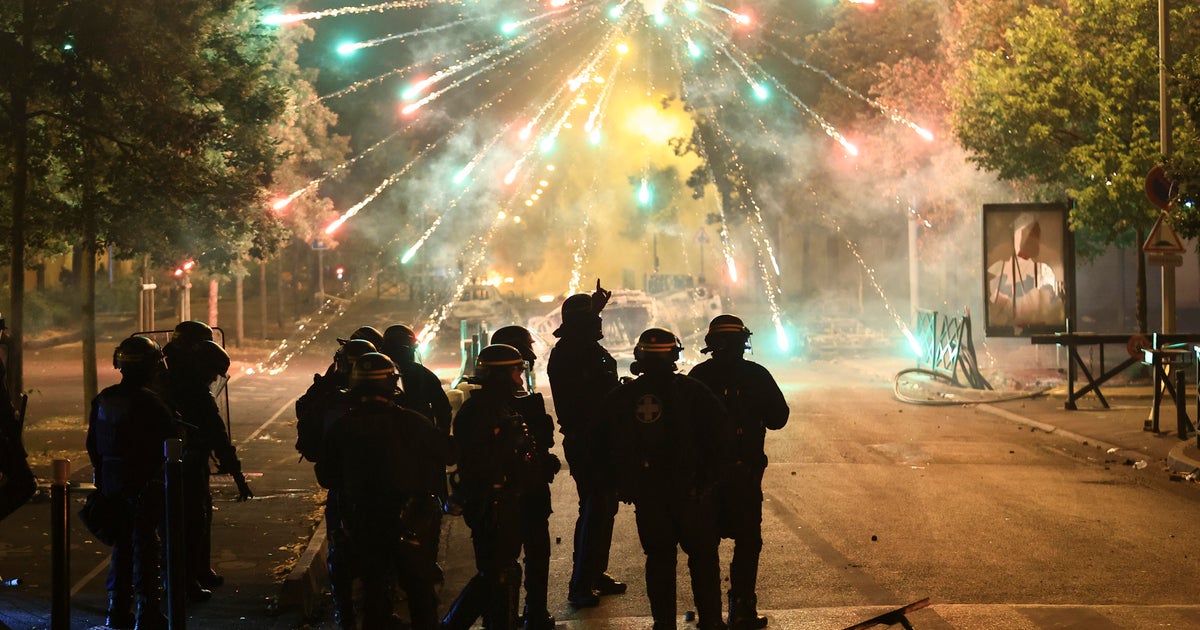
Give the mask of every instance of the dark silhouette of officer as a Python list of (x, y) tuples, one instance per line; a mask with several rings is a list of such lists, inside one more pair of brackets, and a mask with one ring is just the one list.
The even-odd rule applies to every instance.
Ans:
[(212, 507), (210, 458), (215, 457), (218, 463), (218, 473), (231, 475), (238, 489), (237, 501), (242, 502), (252, 498), (253, 494), (241, 470), (241, 465), (214, 398), (214, 392), (219, 391), (227, 381), (230, 358), (223, 348), (212, 340), (212, 329), (202, 322), (186, 321), (178, 324), (164, 351), (168, 366), (169, 402), (179, 414), (184, 431), (184, 449), (182, 477), (188, 594), (192, 601), (205, 601), (211, 598), (211, 589), (221, 586), (225, 580), (211, 568), (211, 541)]
[(556, 620), (548, 612), (548, 589), (550, 550), (549, 516), (552, 512), (550, 484), (562, 465), (557, 456), (549, 452), (554, 443), (554, 426), (552, 417), (547, 413), (543, 396), (533, 391), (531, 375), (537, 358), (533, 348), (534, 340), (529, 330), (520, 326), (504, 326), (491, 335), (491, 343), (512, 346), (518, 350), (525, 362), (526, 392), (519, 392), (513, 402), (516, 408), (525, 419), (536, 445), (537, 468), (541, 471), (541, 480), (532, 479), (522, 498), (520, 505), (521, 533), (524, 567), (525, 604), (522, 615), (525, 630), (553, 630)]
[(621, 385), (607, 396), (603, 406), (608, 420), (603, 426), (599, 440), (609, 455), (608, 464), (620, 500), (634, 504), (638, 533), (646, 558), (645, 576), (655, 630), (673, 630), (676, 626), (676, 561), (678, 545), (687, 553), (699, 629), (708, 630), (725, 627), (721, 619), (720, 573), (714, 490), (721, 473), (722, 426), (727, 422), (722, 404), (702, 382), (674, 371), (683, 346), (671, 331), (653, 327), (640, 334), (631, 371), (639, 377)]
[(412, 627), (417, 630), (432, 630), (437, 627), (436, 569), (420, 539), (428, 533), (432, 519), (441, 510), (437, 492), (444, 483), (444, 463), (449, 442), (423, 415), (394, 404), (399, 374), (391, 359), (380, 353), (366, 353), (354, 361), (350, 377), (350, 406), (346, 413), (330, 425), (320, 483), (340, 493), (343, 519), (362, 578), (362, 625), (364, 629), (392, 627), (395, 623), (390, 585), (395, 580), (405, 592)]
[(547, 370), (555, 411), (563, 438), (563, 448), (577, 491), (579, 504), (574, 533), (573, 568), (568, 590), (568, 600), (576, 608), (597, 606), (601, 595), (625, 593), (626, 585), (606, 574), (614, 520), (618, 503), (599, 466), (593, 435), (600, 420), (598, 414), (603, 396), (618, 384), (616, 361), (599, 343), (603, 336), (600, 313), (611, 295), (598, 282), (594, 294), (575, 294), (566, 299), (561, 306), (562, 325), (552, 333), (559, 339), (549, 355)]
[(452, 411), (448, 397), (439, 378), (433, 372), (418, 361), (416, 355), (417, 338), (411, 327), (401, 324), (397, 324), (388, 327), (384, 332), (380, 351), (388, 356), (396, 365), (400, 373), (400, 378), (405, 396), (405, 406), (421, 413), (430, 419), (444, 434), (449, 435)]
[[(523, 388), (524, 358), (515, 347), (495, 343), (482, 349), (477, 358), (474, 380), (482, 387), (472, 392), (453, 419), (453, 435), (459, 451), (458, 494), (462, 501), (464, 518), (471, 531), (478, 573), (464, 588), (443, 620), (443, 629), (466, 630), (482, 612), (485, 627), (491, 630), (512, 630), (516, 629), (521, 570), (517, 562), (522, 546), (522, 507), (529, 492), (541, 492), (547, 482), (536, 439), (517, 399)], [(531, 620), (538, 626), (542, 612), (531, 609)]]
[[(104, 389), (92, 402), (86, 442), (96, 487), (115, 507), (115, 518), (110, 524), (115, 535), (106, 587), (109, 595), (106, 625), (111, 628), (134, 628), (146, 630), (167, 627), (167, 620), (160, 610), (161, 589), (159, 528), (164, 514), (164, 488), (161, 470), (164, 459), (164, 441), (178, 436), (173, 414), (165, 402), (147, 386), (163, 367), (163, 356), (158, 344), (146, 337), (135, 336), (123, 340), (114, 352), (114, 367), (122, 371), (121, 383)], [(137, 598), (136, 617), (130, 610), (135, 593)]]
[(766, 368), (743, 357), (752, 334), (739, 317), (723, 313), (711, 320), (701, 353), (712, 353), (712, 357), (693, 368), (689, 374), (707, 385), (724, 403), (735, 431), (733, 461), (727, 463), (726, 472), (718, 486), (719, 528), (722, 537), (733, 538), (735, 546), (730, 568), (729, 611), (728, 623), (732, 630), (750, 630), (766, 627), (768, 620), (757, 612), (756, 580), (763, 541), (761, 531), (763, 493), (762, 480), (767, 463), (764, 447), (766, 431), (782, 429), (789, 418), (789, 408), (777, 383)]
[(370, 342), (360, 338), (346, 340), (337, 348), (331, 368), (323, 375), (314, 375), (314, 384), (296, 401), (297, 429), (298, 437), (296, 447), (305, 459), (314, 462), (317, 479), (328, 488), (325, 511), (327, 549), (326, 562), (329, 575), (334, 618), (339, 627), (345, 629), (357, 627), (353, 598), (353, 582), (356, 576), (348, 531), (344, 525), (344, 509), (341, 488), (327, 481), (330, 466), (327, 451), (327, 443), (330, 428), (349, 410), (352, 399), (348, 391), (353, 365), (357, 359), (376, 350)]
[[(37, 485), (36, 479), (29, 466), (27, 453), (23, 447), (22, 432), (23, 419), (18, 416), (8, 389), (6, 370), (7, 354), (0, 362), (0, 477), (0, 520), (4, 519), (26, 503), (36, 493)], [(6, 350), (8, 341), (4, 319), (0, 316), (0, 349)]]

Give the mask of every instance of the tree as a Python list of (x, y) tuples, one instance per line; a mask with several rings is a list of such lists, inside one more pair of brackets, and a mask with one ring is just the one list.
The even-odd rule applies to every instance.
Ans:
[[(1142, 192), (1146, 172), (1161, 159), (1158, 143), (1157, 32), (1155, 8), (1152, 3), (1129, 4), (1115, 0), (1071, 0), (1055, 7), (1032, 6), (1012, 22), (999, 48), (976, 50), (954, 92), (955, 106), (954, 127), (961, 143), (971, 154), (971, 161), (1007, 180), (1029, 182), (1047, 198), (1069, 196), (1077, 202), (1069, 217), (1074, 230), (1086, 229), (1104, 243), (1126, 242), (1132, 232), (1139, 242), (1138, 325), (1146, 331), (1144, 256), (1140, 252), (1140, 237), (1158, 214)], [(1190, 6), (1174, 10), (1171, 20), (1177, 24), (1194, 24), (1197, 9)], [(1175, 45), (1187, 51), (1196, 47), (1194, 28), (1182, 30)], [(1176, 138), (1185, 146), (1195, 141), (1195, 133), (1184, 129)]]
[[(45, 8), (30, 0), (19, 9), (6, 5), (0, 12), (6, 42), (21, 28), (27, 67), (8, 76), (3, 98), (14, 139), (4, 157), (14, 172), (29, 171), (31, 164), (51, 164), (62, 175), (23, 189), (15, 176), (9, 205), (15, 235), (34, 225), (46, 235), (82, 243), (85, 397), (95, 394), (94, 263), (98, 246), (111, 244), (126, 255), (148, 253), (158, 262), (175, 262), (185, 254), (222, 269), (241, 254), (233, 244), (261, 235), (274, 219), (265, 209), (264, 186), (276, 161), (276, 149), (266, 130), (282, 105), (281, 91), (264, 76), (265, 56), (273, 41), (248, 1), (63, 2)], [(18, 348), (23, 286), (17, 285), (26, 263), (20, 243), (12, 243), (14, 336)], [(21, 134), (38, 141), (22, 153), (17, 145)], [(11, 372), (21, 373), (19, 357)]]

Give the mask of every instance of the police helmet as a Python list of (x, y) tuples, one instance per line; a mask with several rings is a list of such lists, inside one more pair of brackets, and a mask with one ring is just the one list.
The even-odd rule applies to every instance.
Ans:
[(634, 350), (635, 360), (640, 361), (650, 360), (671, 363), (677, 361), (683, 348), (679, 339), (673, 332), (663, 328), (650, 328), (641, 333)]
[(477, 357), (475, 374), (480, 383), (500, 378), (496, 375), (505, 374), (513, 367), (524, 369), (525, 361), (518, 349), (512, 346), (504, 344), (493, 344), (481, 349)]
[(375, 346), (365, 339), (351, 339), (339, 347), (334, 356), (335, 363), (339, 371), (345, 373), (349, 373), (353, 362), (366, 353), (377, 352)]
[(192, 320), (179, 322), (171, 333), (169, 341), (163, 348), (163, 354), (169, 358), (180, 355), (193, 349), (198, 342), (205, 341), (212, 341), (214, 337), (212, 328), (203, 322)]
[(219, 376), (227, 376), (231, 362), (228, 353), (219, 345), (211, 340), (203, 340), (196, 345), (193, 351), (193, 359), (200, 370)]
[(490, 340), (491, 344), (502, 344), (514, 347), (518, 350), (525, 361), (534, 362), (537, 357), (533, 350), (534, 338), (529, 330), (521, 326), (513, 325), (500, 328), (493, 332)]
[(214, 337), (212, 328), (203, 322), (192, 320), (179, 322), (171, 333), (170, 343), (177, 343), (181, 346), (185, 347), (190, 347), (201, 341), (212, 341)]
[(354, 331), (348, 339), (339, 338), (338, 343), (345, 344), (348, 340), (359, 339), (363, 339), (371, 343), (377, 349), (382, 348), (384, 339), (382, 333), (372, 326), (366, 325), (360, 327)]
[(749, 337), (753, 334), (739, 317), (729, 314), (722, 314), (715, 317), (710, 323), (704, 340), (706, 345), (700, 352), (706, 353), (728, 349), (747, 349), (749, 345)]
[(349, 384), (351, 388), (368, 388), (380, 391), (391, 391), (397, 387), (399, 373), (395, 365), (390, 358), (380, 352), (367, 352), (354, 360), (350, 375)]
[(163, 358), (162, 350), (156, 342), (146, 336), (132, 336), (122, 341), (115, 349), (113, 357), (113, 367), (122, 371), (130, 369), (148, 370), (153, 366), (159, 364)]
[(403, 324), (395, 324), (387, 328), (383, 334), (383, 342), (379, 347), (380, 351), (387, 355), (398, 363), (412, 361), (417, 343), (416, 335), (412, 328)]
[(580, 293), (568, 297), (563, 303), (561, 307), (561, 318), (563, 323), (570, 323), (585, 320), (588, 316), (592, 315), (592, 300), (590, 295), (585, 293)]

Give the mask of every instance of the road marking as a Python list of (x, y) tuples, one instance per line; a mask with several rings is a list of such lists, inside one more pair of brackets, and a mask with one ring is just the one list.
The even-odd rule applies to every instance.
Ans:
[(293, 408), (295, 403), (300, 396), (297, 395), (285, 403), (265, 422), (248, 436), (239, 442), (239, 446), (245, 445), (254, 439), (281, 416), (286, 411)]

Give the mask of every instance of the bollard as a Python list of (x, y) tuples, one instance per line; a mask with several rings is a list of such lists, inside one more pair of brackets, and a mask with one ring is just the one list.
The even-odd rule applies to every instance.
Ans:
[(164, 441), (164, 472), (166, 516), (165, 521), (166, 593), (168, 622), (170, 630), (186, 630), (186, 597), (187, 589), (185, 577), (184, 539), (182, 477), (182, 440), (175, 438)]
[(1188, 436), (1190, 422), (1187, 413), (1187, 408), (1185, 374), (1185, 370), (1182, 365), (1177, 368), (1175, 373), (1176, 379), (1175, 391), (1176, 395), (1177, 423), (1177, 437), (1182, 440), (1186, 440)]
[(70, 575), (69, 566), (70, 532), (68, 524), (69, 512), (68, 506), (69, 494), (70, 460), (53, 460), (53, 481), (51, 487), (52, 578), (51, 630), (70, 630)]

